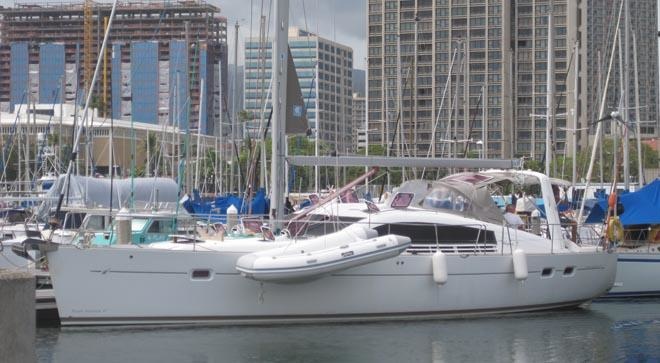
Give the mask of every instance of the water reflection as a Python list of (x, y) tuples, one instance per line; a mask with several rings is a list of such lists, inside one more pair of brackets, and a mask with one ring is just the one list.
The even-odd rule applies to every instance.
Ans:
[(444, 320), (386, 323), (285, 326), (273, 327), (199, 327), (159, 328), (39, 329), (37, 345), (40, 362), (91, 362), (98, 363), (124, 361), (209, 363), (214, 362), (293, 362), (297, 361), (332, 362), (451, 362), (462, 361), (515, 362), (551, 361), (559, 362), (578, 361), (607, 361), (630, 358), (643, 360), (660, 356), (660, 299), (636, 302), (595, 303), (590, 308), (573, 310), (473, 319)]

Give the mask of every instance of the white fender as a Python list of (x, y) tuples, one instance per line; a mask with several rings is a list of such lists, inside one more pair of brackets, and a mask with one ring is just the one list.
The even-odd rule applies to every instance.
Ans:
[(516, 249), (513, 253), (513, 263), (514, 275), (517, 280), (522, 281), (527, 279), (528, 275), (528, 270), (525, 252), (521, 249)]
[(437, 284), (442, 285), (446, 283), (448, 279), (447, 263), (446, 256), (442, 251), (438, 250), (431, 256), (433, 276), (433, 279)]

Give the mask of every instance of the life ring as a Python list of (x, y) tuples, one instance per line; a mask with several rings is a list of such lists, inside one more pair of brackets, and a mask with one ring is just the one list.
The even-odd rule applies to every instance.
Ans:
[(653, 227), (650, 231), (648, 239), (649, 243), (660, 243), (660, 226)]
[(609, 219), (607, 227), (607, 235), (609, 240), (618, 242), (623, 240), (624, 236), (624, 231), (623, 226), (617, 216), (614, 216)]

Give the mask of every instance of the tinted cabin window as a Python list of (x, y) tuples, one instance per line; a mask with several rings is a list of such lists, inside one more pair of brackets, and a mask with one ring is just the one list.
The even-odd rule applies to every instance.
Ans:
[(461, 226), (423, 224), (386, 224), (374, 228), (378, 231), (379, 235), (394, 234), (410, 237), (413, 244), (435, 244), (437, 235), (437, 242), (443, 244), (475, 243), (475, 242), (492, 244), (497, 243), (493, 232), (478, 228)]
[(80, 213), (68, 213), (66, 217), (66, 221), (65, 224), (64, 229), (70, 229), (72, 230), (80, 228), (81, 225), (85, 215)]
[(105, 229), (105, 217), (103, 216), (98, 215), (96, 216), (90, 216), (87, 221), (86, 224), (86, 228), (92, 230), (101, 230)]
[(173, 233), (172, 225), (172, 221), (166, 220), (154, 220), (150, 226), (148, 230), (148, 233), (159, 233), (164, 234), (169, 233)]
[(346, 217), (340, 217), (340, 218), (321, 215), (312, 215), (305, 229), (304, 234), (308, 236), (319, 236), (335, 232), (346, 227), (348, 225), (356, 222), (360, 220), (360, 218)]
[(24, 222), (27, 218), (27, 216), (26, 212), (22, 211), (7, 211), (7, 213), (5, 217), (6, 221), (12, 223), (17, 223)]
[(148, 233), (160, 233), (161, 230), (160, 225), (160, 221), (154, 220), (156, 221), (152, 221), (152, 223), (148, 230)]

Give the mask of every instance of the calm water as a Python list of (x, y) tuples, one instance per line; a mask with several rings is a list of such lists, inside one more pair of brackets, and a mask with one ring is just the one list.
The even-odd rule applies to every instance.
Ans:
[(660, 299), (597, 302), (584, 309), (471, 319), (440, 320), (416, 322), (280, 326), (276, 327), (192, 327), (164, 328), (106, 328), (84, 329), (39, 328), (37, 334), (37, 351), (40, 362), (158, 362), (208, 363), (213, 362), (524, 362), (601, 362), (605, 361), (660, 362)]

